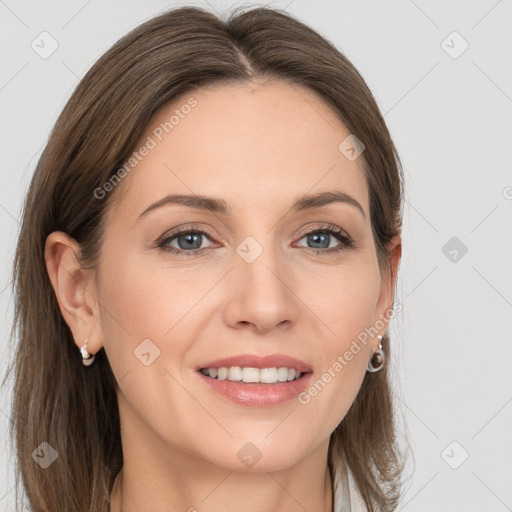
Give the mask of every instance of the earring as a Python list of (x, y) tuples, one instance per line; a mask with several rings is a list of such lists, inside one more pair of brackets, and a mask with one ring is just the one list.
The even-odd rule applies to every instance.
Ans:
[[(367, 370), (372, 373), (376, 372), (382, 369), (385, 363), (385, 354), (382, 348), (382, 334), (377, 336), (379, 340), (379, 345), (377, 350), (373, 353), (368, 363)], [(376, 366), (374, 366), (374, 358), (375, 360)]]
[(88, 339), (87, 340), (86, 338), (85, 343), (81, 348), (80, 346), (80, 351), (82, 358), (82, 362), (85, 366), (89, 366), (94, 362), (95, 356), (95, 355), (90, 354), (87, 349), (87, 345)]

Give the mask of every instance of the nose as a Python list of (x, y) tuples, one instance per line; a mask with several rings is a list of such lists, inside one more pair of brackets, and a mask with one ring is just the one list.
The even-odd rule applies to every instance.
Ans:
[(296, 295), (293, 292), (294, 285), (291, 271), (273, 249), (265, 247), (262, 253), (253, 262), (248, 262), (237, 254), (234, 267), (230, 274), (232, 293), (224, 309), (224, 320), (231, 327), (239, 329), (246, 329), (261, 334), (271, 332), (272, 330), (289, 328), (296, 320), (299, 313)]

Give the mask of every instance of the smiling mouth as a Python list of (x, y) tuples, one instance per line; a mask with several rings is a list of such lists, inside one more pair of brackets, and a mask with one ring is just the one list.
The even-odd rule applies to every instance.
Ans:
[(300, 379), (309, 372), (299, 372), (293, 368), (283, 367), (264, 368), (244, 367), (221, 367), (219, 368), (202, 368), (198, 371), (206, 376), (215, 380), (225, 380), (242, 384), (283, 384), (287, 382), (292, 382)]

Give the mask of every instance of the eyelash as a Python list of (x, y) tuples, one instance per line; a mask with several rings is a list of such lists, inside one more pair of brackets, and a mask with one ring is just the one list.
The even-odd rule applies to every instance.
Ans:
[[(353, 240), (342, 229), (329, 225), (317, 227), (312, 230), (302, 233), (299, 240), (311, 234), (322, 233), (326, 233), (332, 235), (342, 243), (339, 246), (328, 249), (318, 249), (305, 247), (298, 248), (309, 253), (313, 253), (317, 255), (324, 255), (327, 253), (334, 253), (347, 248), (353, 248), (354, 244)], [(185, 257), (197, 255), (201, 254), (210, 248), (195, 249), (191, 250), (176, 249), (165, 245), (181, 235), (188, 234), (199, 234), (204, 235), (214, 241), (214, 237), (205, 229), (198, 227), (185, 227), (180, 230), (170, 234), (156, 242), (157, 247), (169, 253)]]

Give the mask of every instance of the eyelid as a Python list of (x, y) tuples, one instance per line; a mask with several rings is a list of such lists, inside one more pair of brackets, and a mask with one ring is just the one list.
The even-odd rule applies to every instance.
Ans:
[(208, 229), (201, 226), (191, 225), (184, 224), (177, 227), (166, 232), (157, 239), (156, 243), (158, 243), (185, 233), (194, 232), (203, 234), (207, 236), (211, 239), (215, 239), (216, 238)]
[(345, 230), (334, 225), (328, 224), (321, 224), (323, 225), (316, 226), (310, 229), (308, 229), (302, 232), (300, 236), (302, 237), (307, 235), (313, 233), (320, 231), (330, 231), (338, 233), (342, 235), (348, 239), (352, 240), (350, 236)]

